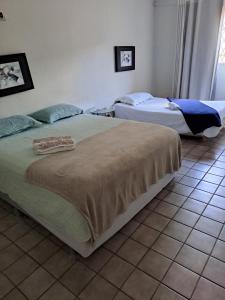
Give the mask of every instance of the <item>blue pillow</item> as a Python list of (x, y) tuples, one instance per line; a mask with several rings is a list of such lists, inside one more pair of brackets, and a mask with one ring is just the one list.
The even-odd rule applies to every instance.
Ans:
[(59, 120), (81, 114), (83, 113), (83, 110), (73, 105), (69, 104), (60, 104), (52, 106), (40, 110), (30, 114), (30, 116), (37, 120), (47, 123), (51, 124)]
[(39, 122), (28, 116), (19, 115), (15, 115), (10, 117), (0, 119), (0, 138), (7, 136), (13, 135), (26, 130), (30, 128), (34, 128), (42, 126), (42, 123)]

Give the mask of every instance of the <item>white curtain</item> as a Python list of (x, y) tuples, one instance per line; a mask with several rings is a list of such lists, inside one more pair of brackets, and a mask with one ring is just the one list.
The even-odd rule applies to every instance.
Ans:
[(223, 2), (223, 9), (221, 19), (220, 31), (218, 41), (218, 52), (214, 76), (212, 94), (212, 100), (225, 100), (225, 84), (224, 86), (225, 78), (225, 64), (224, 55), (225, 47), (224, 49), (225, 34), (224, 29), (225, 31), (225, 0)]
[(222, 7), (223, 9), (223, 0), (178, 0), (178, 21), (176, 53), (173, 91), (173, 95), (178, 98), (212, 99), (211, 98), (213, 87), (213, 80), (215, 72), (217, 53), (218, 38), (220, 26)]

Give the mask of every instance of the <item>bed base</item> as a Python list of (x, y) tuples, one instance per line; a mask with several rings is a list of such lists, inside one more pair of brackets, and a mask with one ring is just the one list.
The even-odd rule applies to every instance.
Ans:
[[(140, 196), (136, 201), (132, 202), (128, 209), (122, 214), (118, 216), (112, 226), (97, 240), (93, 244), (91, 241), (83, 242), (82, 243), (65, 235), (65, 233), (62, 234), (60, 231), (56, 231), (51, 225), (43, 220), (35, 220), (47, 229), (62, 241), (68, 245), (74, 250), (79, 253), (83, 257), (88, 257), (104, 243), (109, 239), (124, 226), (139, 212), (162, 190), (166, 186), (167, 186), (174, 177), (174, 174), (168, 174), (163, 178), (149, 188), (148, 192)], [(3, 194), (0, 194), (1, 198), (2, 198), (17, 209), (21, 211), (26, 215), (28, 214), (21, 209), (7, 196)], [(34, 219), (31, 215), (30, 217)]]

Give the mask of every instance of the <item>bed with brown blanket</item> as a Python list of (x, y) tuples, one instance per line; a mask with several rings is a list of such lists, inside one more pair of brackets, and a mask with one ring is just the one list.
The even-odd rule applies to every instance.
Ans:
[[(173, 178), (173, 174), (179, 169), (181, 161), (181, 152), (180, 138), (176, 132), (168, 128), (152, 124), (124, 121), (92, 116), (80, 116), (72, 119), (63, 121), (47, 127), (47, 131), (40, 129), (36, 130), (35, 137), (43, 137), (53, 130), (59, 134), (59, 128), (63, 128), (60, 133), (72, 134), (77, 143), (76, 148), (72, 151), (39, 157), (29, 161), (25, 169), (24, 176), (25, 184), (49, 193), (58, 197), (75, 209), (84, 219), (90, 232), (90, 237), (87, 241), (83, 242), (57, 231), (57, 227), (42, 217), (38, 221), (85, 257), (89, 255), (106, 240), (123, 226), (137, 213)], [(94, 132), (84, 135), (85, 121), (93, 128), (97, 128)], [(84, 128), (80, 128), (79, 135), (76, 126), (84, 124)], [(73, 129), (67, 130), (68, 122)], [(27, 209), (28, 214), (35, 218)], [(26, 212), (26, 207), (21, 208)], [(103, 126), (104, 122), (108, 126)]]

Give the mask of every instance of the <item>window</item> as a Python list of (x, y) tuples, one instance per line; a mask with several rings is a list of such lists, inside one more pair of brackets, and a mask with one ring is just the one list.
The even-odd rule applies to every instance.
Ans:
[(219, 59), (218, 63), (221, 64), (225, 64), (225, 16), (224, 14), (223, 19), (221, 33), (221, 42), (219, 54)]

